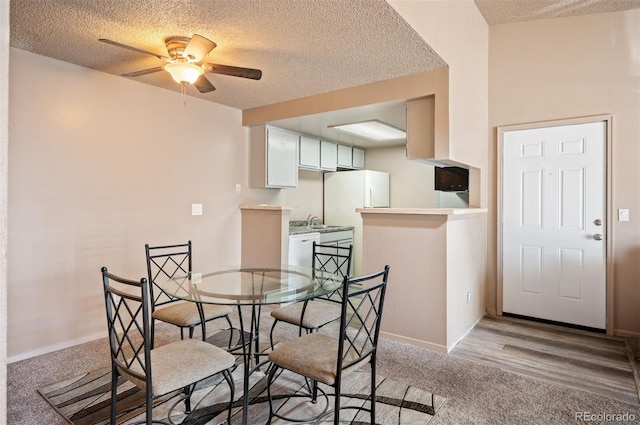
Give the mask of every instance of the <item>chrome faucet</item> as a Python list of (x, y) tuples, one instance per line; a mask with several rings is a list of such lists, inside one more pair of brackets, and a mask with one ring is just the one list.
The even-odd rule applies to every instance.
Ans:
[(307, 218), (307, 226), (311, 226), (320, 224), (321, 220), (318, 217), (311, 214), (309, 214), (309, 216)]

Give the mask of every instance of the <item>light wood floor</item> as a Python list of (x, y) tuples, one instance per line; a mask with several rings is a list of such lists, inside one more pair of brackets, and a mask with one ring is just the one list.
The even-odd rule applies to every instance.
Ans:
[(635, 405), (640, 405), (640, 392), (637, 367), (630, 343), (625, 339), (577, 330), (506, 317), (486, 316), (455, 346), (450, 355), (500, 367), (507, 370), (569, 387), (583, 390)]

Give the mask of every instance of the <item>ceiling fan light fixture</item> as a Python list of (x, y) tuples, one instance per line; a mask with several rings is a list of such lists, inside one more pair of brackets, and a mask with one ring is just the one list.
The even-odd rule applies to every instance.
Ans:
[(177, 83), (182, 84), (192, 84), (197, 81), (199, 77), (203, 75), (205, 71), (202, 67), (190, 62), (172, 62), (164, 65), (163, 69), (167, 71)]

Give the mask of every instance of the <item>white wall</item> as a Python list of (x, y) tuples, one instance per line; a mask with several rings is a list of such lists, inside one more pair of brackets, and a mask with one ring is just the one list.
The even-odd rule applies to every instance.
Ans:
[[(241, 111), (190, 97), (184, 107), (180, 94), (11, 48), (9, 78), (10, 88), (8, 237), (8, 353), (11, 361), (106, 335), (103, 298), (99, 270), (104, 265), (114, 272), (135, 279), (145, 276), (144, 243), (163, 244), (192, 240), (194, 245), (194, 266), (204, 270), (223, 264), (235, 264), (240, 262), (240, 204), (286, 203), (297, 191), (248, 189), (248, 129), (241, 126)], [(191, 203), (203, 203), (204, 216), (191, 216)], [(235, 194), (235, 183), (242, 184), (242, 194)], [(312, 185), (306, 196), (321, 196), (321, 190), (314, 195)], [(304, 181), (299, 191), (306, 192)]]

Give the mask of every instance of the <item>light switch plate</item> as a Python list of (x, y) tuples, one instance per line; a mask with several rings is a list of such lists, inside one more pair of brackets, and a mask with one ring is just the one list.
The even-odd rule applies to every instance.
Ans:
[(629, 221), (629, 210), (627, 209), (618, 209), (618, 221)]
[(202, 204), (192, 204), (192, 215), (202, 215), (203, 213), (203, 208)]

